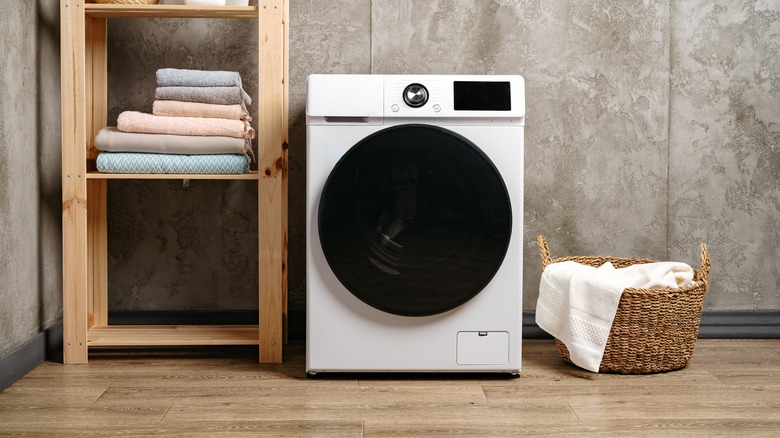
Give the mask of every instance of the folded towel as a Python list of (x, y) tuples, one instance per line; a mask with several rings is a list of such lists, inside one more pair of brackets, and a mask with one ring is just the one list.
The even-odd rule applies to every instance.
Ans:
[(242, 87), (242, 81), (239, 73), (232, 71), (214, 71), (171, 68), (162, 68), (157, 70), (156, 77), (158, 86), (188, 86), (209, 87), (232, 86)]
[(243, 103), (232, 105), (221, 105), (196, 102), (190, 102), (171, 100), (154, 100), (152, 114), (159, 116), (183, 117), (218, 118), (240, 120), (251, 120), (247, 110)]
[(251, 100), (247, 94), (239, 87), (192, 87), (177, 86), (173, 87), (156, 87), (155, 98), (159, 100), (174, 100), (192, 102), (197, 102), (226, 105), (243, 104), (247, 106), (251, 105)]
[(246, 105), (251, 105), (251, 98), (244, 92), (240, 75), (238, 72), (224, 71), (211, 71), (167, 68), (157, 69), (156, 75), (158, 87), (237, 87), (241, 90), (243, 99), (247, 102)]
[(570, 354), (570, 358), (573, 363), (587, 370), (598, 372), (615, 315), (624, 289), (628, 288), (685, 287), (693, 282), (693, 269), (685, 263), (661, 262), (634, 265), (617, 269), (609, 262), (597, 268), (570, 261), (549, 264), (542, 274), (536, 310), (536, 322), (538, 326), (565, 344)]
[(226, 136), (244, 139), (249, 138), (254, 138), (254, 131), (248, 123), (240, 120), (195, 118), (191, 117), (163, 117), (135, 111), (125, 111), (118, 116), (117, 123), (118, 130), (125, 132), (156, 134), (165, 134), (189, 136)]
[(192, 136), (161, 134), (153, 134), (126, 132), (119, 131), (116, 127), (105, 127), (99, 131), (94, 140), (95, 147), (101, 151), (120, 152), (152, 153), (197, 155), (204, 154), (246, 154), (253, 155), (249, 140), (223, 136)]
[(238, 154), (177, 155), (169, 154), (134, 153), (112, 152), (101, 152), (96, 159), (97, 168), (100, 172), (109, 173), (132, 173), (175, 174), (242, 174), (248, 172), (250, 160), (246, 155)]

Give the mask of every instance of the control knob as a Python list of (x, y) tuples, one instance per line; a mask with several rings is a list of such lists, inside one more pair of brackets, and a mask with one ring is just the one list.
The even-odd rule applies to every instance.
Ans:
[(406, 104), (411, 107), (416, 108), (422, 107), (428, 100), (428, 91), (425, 86), (417, 83), (413, 83), (406, 87), (403, 93), (403, 99)]

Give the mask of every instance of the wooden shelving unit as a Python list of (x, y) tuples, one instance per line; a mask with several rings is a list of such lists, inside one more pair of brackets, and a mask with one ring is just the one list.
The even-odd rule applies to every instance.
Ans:
[[(200, 345), (259, 345), (259, 362), (266, 363), (281, 363), (287, 310), (286, 305), (287, 212), (288, 0), (258, 0), (258, 6), (240, 7), (92, 4), (79, 0), (60, 0), (61, 18), (63, 248), (63, 328), (64, 362), (68, 364), (87, 363), (89, 347), (121, 346)], [(258, 171), (236, 175), (103, 174), (90, 169), (88, 165), (98, 154), (93, 144), (94, 135), (107, 124), (107, 24), (110, 17), (215, 18), (256, 19), (258, 24), (258, 80), (259, 84), (257, 132), (258, 136)], [(108, 324), (107, 299), (107, 183), (108, 179), (207, 179), (254, 180), (258, 183), (259, 325), (181, 326), (117, 326)]]

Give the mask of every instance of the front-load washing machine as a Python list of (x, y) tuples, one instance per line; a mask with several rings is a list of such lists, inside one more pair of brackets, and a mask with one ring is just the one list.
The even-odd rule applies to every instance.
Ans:
[(307, 82), (307, 281), (306, 370), (310, 375), (323, 372), (521, 372), (524, 91), (524, 82), (521, 76), (399, 75), (311, 75)]

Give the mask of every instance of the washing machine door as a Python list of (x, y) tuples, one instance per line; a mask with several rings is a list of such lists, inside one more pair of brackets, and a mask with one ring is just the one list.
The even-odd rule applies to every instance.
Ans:
[(390, 127), (363, 139), (346, 153), (331, 172), (321, 195), (318, 219), (320, 243), (326, 259), (336, 277), (357, 298), (381, 311), (404, 316), (424, 316), (442, 313), (462, 305), (480, 292), (490, 281), (502, 263), (510, 240), (512, 215), (508, 192), (499, 172), (489, 158), (473, 143), (459, 134), (440, 127), (414, 124)]

